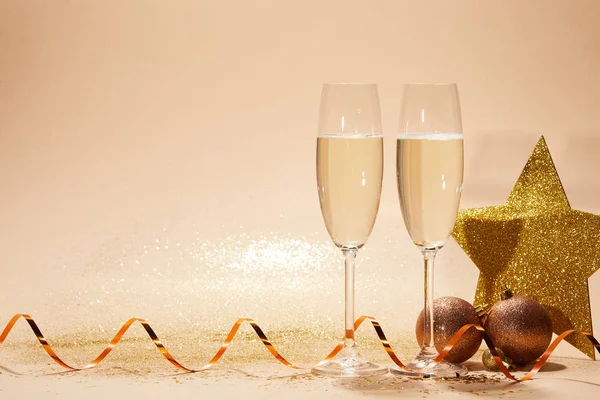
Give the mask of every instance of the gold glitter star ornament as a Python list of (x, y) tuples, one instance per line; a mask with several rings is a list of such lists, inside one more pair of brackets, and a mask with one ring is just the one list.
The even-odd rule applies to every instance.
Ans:
[[(593, 333), (589, 297), (588, 279), (600, 266), (600, 216), (571, 209), (543, 136), (537, 144), (506, 203), (502, 205), (461, 210), (452, 235), (480, 271), (474, 304), (493, 304), (498, 301), (504, 285), (510, 287), (515, 294), (533, 297), (546, 308), (551, 317), (554, 333), (560, 334), (569, 328)], [(571, 344), (591, 358), (595, 358), (593, 345), (583, 336), (573, 335), (567, 339)]]

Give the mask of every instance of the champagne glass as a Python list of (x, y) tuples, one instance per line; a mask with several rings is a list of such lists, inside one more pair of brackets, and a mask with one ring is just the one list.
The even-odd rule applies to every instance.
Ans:
[(315, 374), (343, 377), (353, 377), (384, 374), (388, 372), (388, 368), (384, 368), (363, 359), (356, 349), (354, 334), (354, 274), (356, 253), (366, 242), (372, 230), (378, 211), (381, 193), (383, 169), (383, 142), (378, 92), (376, 84), (325, 84), (322, 89), (317, 144), (317, 178), (319, 199), (322, 213), (327, 230), (336, 246), (341, 249), (345, 259), (345, 323), (344, 346), (335, 358), (312, 369)]
[[(404, 222), (412, 241), (423, 254), (425, 275), (423, 343), (420, 352), (408, 366), (411, 370), (424, 369), (437, 357), (438, 353), (434, 345), (434, 317), (433, 308), (434, 260), (437, 253), (447, 241), (455, 224), (462, 192), (463, 174), (463, 138), (460, 105), (456, 84), (407, 84), (404, 88), (400, 119), (400, 128), (397, 137), (397, 176), (399, 195)], [(420, 377), (439, 377), (458, 376), (467, 373), (465, 366), (442, 362), (423, 372), (406, 371), (398, 368), (392, 368), (391, 373)]]

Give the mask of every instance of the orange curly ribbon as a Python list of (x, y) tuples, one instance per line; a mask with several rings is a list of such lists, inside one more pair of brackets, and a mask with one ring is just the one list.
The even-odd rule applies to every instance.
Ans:
[[(93, 361), (82, 367), (72, 367), (60, 358), (48, 343), (35, 321), (28, 314), (18, 314), (12, 317), (0, 335), (0, 346), (5, 340), (18, 320), (22, 318), (26, 320), (45, 351), (57, 364), (70, 371), (78, 371), (93, 368), (103, 361), (119, 342), (128, 330), (136, 322), (140, 322), (159, 351), (172, 365), (181, 370), (190, 373), (204, 371), (210, 368), (220, 360), (234, 339), (241, 325), (245, 322), (249, 323), (266, 348), (279, 362), (288, 367), (296, 369), (303, 369), (286, 360), (274, 347), (257, 323), (252, 318), (240, 318), (233, 325), (223, 343), (217, 352), (207, 364), (197, 369), (188, 368), (175, 359), (165, 347), (146, 319), (132, 318), (126, 321), (107, 346)], [(509, 372), (500, 359), (491, 340), (482, 327), (474, 324), (467, 324), (456, 333), (432, 363), (425, 368), (412, 371), (417, 372), (424, 372), (442, 361), (445, 357), (468, 330), (472, 328), (482, 332), (485, 343), (490, 350), (496, 363), (505, 376), (512, 381), (521, 382), (532, 379), (540, 370), (560, 342), (570, 335), (577, 332), (586, 336), (600, 353), (600, 344), (590, 333), (567, 330), (557, 337), (539, 359), (532, 369), (521, 378), (517, 378)], [(410, 371), (400, 360), (393, 350), (379, 323), (374, 317), (362, 316), (355, 321), (355, 330), (359, 328), (365, 320), (369, 320), (376, 332), (380, 341), (388, 355), (397, 366), (405, 370)], [(315, 365), (318, 366), (334, 358), (344, 346), (341, 340), (324, 360)]]

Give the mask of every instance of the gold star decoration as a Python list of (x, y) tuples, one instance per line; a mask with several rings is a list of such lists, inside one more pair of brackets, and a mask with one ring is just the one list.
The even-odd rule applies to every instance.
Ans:
[[(474, 303), (492, 305), (499, 300), (503, 285), (508, 287), (517, 295), (533, 297), (546, 308), (552, 320), (553, 330), (557, 335), (568, 329), (592, 332), (588, 279), (600, 266), (600, 216), (572, 209), (569, 203), (545, 141), (542, 135), (513, 189), (506, 203), (502, 205), (461, 210), (452, 235), (480, 271)], [(571, 335), (567, 340), (578, 349), (591, 358), (595, 358), (593, 345), (583, 336)]]

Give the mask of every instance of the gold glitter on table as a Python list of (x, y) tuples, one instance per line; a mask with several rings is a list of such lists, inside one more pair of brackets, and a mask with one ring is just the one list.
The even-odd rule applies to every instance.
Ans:
[[(461, 210), (452, 236), (480, 270), (475, 300), (475, 304), (493, 304), (499, 300), (503, 285), (510, 287), (515, 294), (534, 297), (544, 306), (551, 316), (554, 332), (558, 334), (569, 329), (592, 332), (588, 279), (600, 266), (600, 216), (572, 209), (570, 206), (543, 136), (537, 144), (506, 203), (502, 205)], [(567, 339), (571, 344), (591, 358), (595, 358), (593, 345), (580, 334)]]

